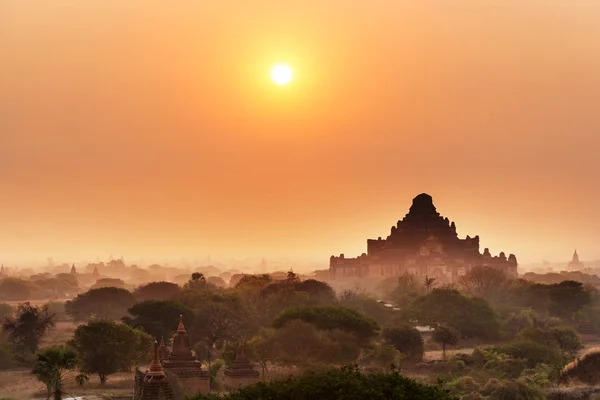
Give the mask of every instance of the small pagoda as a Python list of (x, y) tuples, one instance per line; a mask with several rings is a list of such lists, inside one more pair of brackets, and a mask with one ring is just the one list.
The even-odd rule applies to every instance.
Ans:
[(148, 370), (145, 374), (138, 369), (136, 374), (135, 383), (134, 400), (175, 400), (175, 395), (172, 387), (164, 372), (159, 360), (159, 348), (158, 343), (155, 342), (153, 354), (153, 358)]
[(172, 348), (170, 353), (163, 362), (163, 366), (166, 371), (175, 375), (179, 380), (186, 395), (207, 394), (210, 390), (210, 377), (209, 373), (201, 368), (201, 363), (196, 360), (191, 348), (190, 340), (183, 322), (183, 317), (181, 314), (177, 330), (172, 339)]
[(227, 368), (224, 373), (225, 378), (224, 383), (225, 389), (231, 391), (236, 390), (242, 387), (256, 383), (259, 381), (259, 373), (249, 361), (245, 353), (244, 347), (240, 344), (237, 350), (235, 359), (232, 365)]
[(169, 357), (170, 352), (164, 341), (164, 337), (162, 337), (161, 340), (158, 351), (159, 353), (159, 359), (161, 363)]

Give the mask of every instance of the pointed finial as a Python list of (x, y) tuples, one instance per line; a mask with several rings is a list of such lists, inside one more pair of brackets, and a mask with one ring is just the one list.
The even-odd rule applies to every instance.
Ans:
[(158, 346), (158, 342), (155, 341), (154, 343), (153, 358), (148, 371), (147, 375), (158, 376), (164, 376), (164, 372), (159, 360)]
[(160, 347), (162, 348), (166, 347), (164, 340), (164, 337), (161, 337)]
[(183, 316), (184, 315), (180, 314), (179, 322), (177, 330), (178, 333), (186, 333), (186, 330), (183, 321)]

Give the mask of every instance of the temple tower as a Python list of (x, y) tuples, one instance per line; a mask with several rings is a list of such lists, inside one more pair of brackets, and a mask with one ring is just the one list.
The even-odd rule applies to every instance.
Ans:
[(237, 350), (235, 359), (232, 365), (227, 368), (224, 373), (225, 377), (225, 389), (231, 391), (236, 390), (242, 387), (256, 383), (259, 381), (259, 372), (254, 369), (254, 367), (247, 358), (243, 347), (241, 344)]
[(77, 275), (77, 271), (74, 264), (73, 263), (70, 271), (71, 276), (72, 275)]
[(201, 363), (197, 361), (191, 349), (190, 340), (183, 322), (183, 317), (181, 314), (177, 330), (172, 339), (172, 347), (171, 352), (163, 362), (163, 366), (165, 370), (176, 375), (181, 384), (186, 395), (192, 396), (200, 393), (205, 394), (210, 391), (210, 377), (209, 373), (201, 368)]
[(584, 264), (580, 261), (579, 256), (577, 252), (577, 250), (575, 250), (572, 259), (568, 265), (568, 270), (576, 271), (583, 270), (584, 268)]
[(144, 374), (138, 369), (136, 373), (134, 400), (175, 400), (173, 389), (164, 372), (159, 360), (158, 349), (158, 343), (155, 342), (152, 361), (147, 372)]
[(167, 359), (170, 353), (168, 348), (167, 348), (163, 338), (161, 338), (161, 341), (159, 347), (159, 360), (162, 362)]

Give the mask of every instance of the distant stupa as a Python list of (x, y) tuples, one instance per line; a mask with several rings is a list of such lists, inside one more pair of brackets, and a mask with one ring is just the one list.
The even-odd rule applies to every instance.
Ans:
[(574, 271), (583, 270), (584, 268), (584, 264), (580, 261), (579, 256), (576, 249), (575, 249), (572, 259), (568, 264), (568, 270)]

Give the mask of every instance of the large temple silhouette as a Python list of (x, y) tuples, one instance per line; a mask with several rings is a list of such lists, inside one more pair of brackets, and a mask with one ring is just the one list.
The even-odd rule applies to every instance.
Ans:
[(408, 214), (392, 228), (389, 236), (385, 239), (380, 238), (367, 240), (367, 252), (356, 258), (346, 258), (343, 253), (339, 257), (331, 256), (330, 261), (330, 278), (335, 279), (347, 277), (392, 277), (406, 274), (425, 275), (436, 278), (440, 283), (455, 283), (472, 268), (476, 266), (487, 266), (499, 269), (512, 277), (517, 277), (517, 258), (512, 254), (507, 258), (503, 252), (493, 258), (487, 248), (480, 254), (479, 236), (459, 239), (455, 224), (438, 213), (430, 195), (423, 193), (414, 198)]

